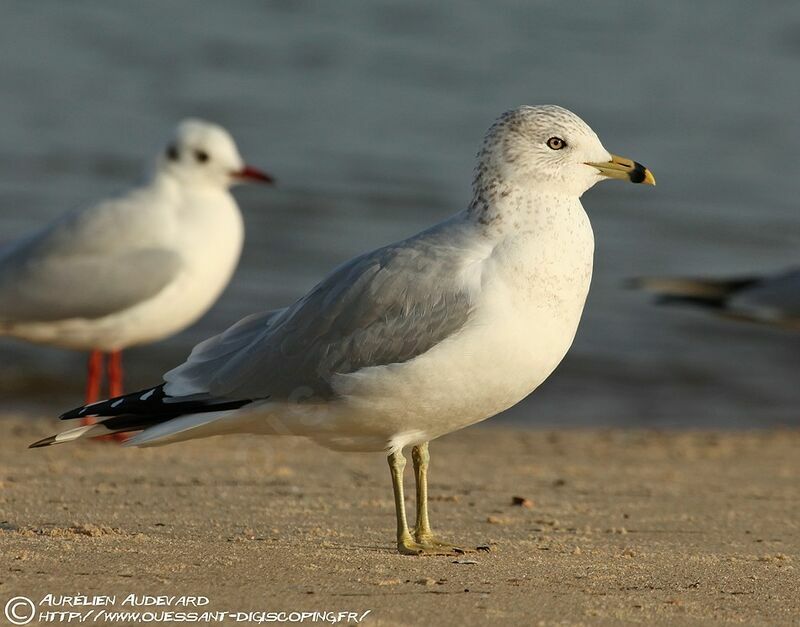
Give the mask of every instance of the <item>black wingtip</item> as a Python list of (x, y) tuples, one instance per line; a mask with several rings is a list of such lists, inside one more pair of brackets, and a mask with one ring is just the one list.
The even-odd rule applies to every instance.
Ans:
[[(190, 396), (183, 399), (168, 397), (164, 391), (165, 383), (154, 387), (75, 408), (62, 414), (59, 419), (64, 420), (92, 417), (112, 431), (123, 431), (141, 430), (159, 423), (165, 422), (184, 414), (237, 409), (251, 402), (251, 399), (230, 400), (221, 398)], [(41, 446), (47, 445), (43, 441)]]
[[(119, 396), (114, 397), (78, 407), (63, 413), (59, 416), (59, 420), (71, 420), (80, 418), (113, 416), (133, 411), (137, 409), (152, 413), (153, 407), (160, 407), (161, 400), (165, 397), (164, 384), (154, 387)], [(142, 401), (150, 401), (145, 403)]]
[[(59, 420), (66, 420), (82, 418), (93, 415), (91, 408), (95, 406), (105, 405), (109, 401), (102, 401), (100, 402), (82, 406), (63, 413), (59, 416)], [(109, 399), (113, 401), (117, 399)]]
[(28, 448), (31, 449), (45, 447), (52, 445), (56, 443), (56, 436), (50, 436), (40, 440), (29, 445)]

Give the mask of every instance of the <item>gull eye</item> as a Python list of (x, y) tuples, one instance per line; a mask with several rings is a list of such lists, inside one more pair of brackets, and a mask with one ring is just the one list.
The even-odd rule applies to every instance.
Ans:
[(208, 162), (210, 158), (207, 152), (200, 150), (195, 150), (194, 153), (195, 159), (200, 163), (204, 163)]
[(166, 151), (167, 158), (171, 161), (177, 161), (179, 158), (179, 153), (178, 148), (174, 145), (169, 145)]
[(560, 150), (566, 146), (566, 142), (562, 139), (554, 136), (548, 139), (546, 143), (548, 147), (554, 150)]

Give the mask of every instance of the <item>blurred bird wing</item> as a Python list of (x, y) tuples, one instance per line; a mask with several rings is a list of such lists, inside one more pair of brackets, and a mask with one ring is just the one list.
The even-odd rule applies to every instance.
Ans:
[(76, 318), (94, 319), (116, 313), (152, 298), (174, 279), (182, 268), (181, 256), (168, 246), (176, 228), (164, 199), (153, 186), (133, 189), (122, 196), (68, 213), (33, 235), (11, 244), (0, 251), (0, 321), (8, 323), (23, 322), (43, 322)]
[(77, 318), (96, 319), (127, 309), (152, 298), (174, 280), (182, 265), (178, 254), (169, 250), (154, 248), (144, 248), (139, 250), (122, 252), (113, 256), (88, 254), (31, 256), (20, 255), (4, 261), (0, 267), (0, 320), (7, 323), (24, 322), (44, 322)]
[(780, 274), (762, 278), (749, 287), (733, 294), (726, 307), (735, 313), (767, 322), (800, 321), (800, 269), (794, 269)]

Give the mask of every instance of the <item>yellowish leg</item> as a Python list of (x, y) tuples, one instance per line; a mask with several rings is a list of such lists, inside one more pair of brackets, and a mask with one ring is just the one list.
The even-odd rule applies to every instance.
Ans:
[(397, 547), (399, 552), (403, 554), (418, 555), (424, 553), (424, 549), (413, 540), (408, 527), (405, 507), (403, 483), (403, 475), (406, 464), (406, 460), (401, 451), (397, 451), (388, 455), (388, 460), (392, 477), (397, 521)]
[(425, 548), (425, 552), (429, 554), (440, 554), (463, 553), (464, 551), (453, 545), (438, 540), (431, 531), (428, 513), (427, 473), (429, 464), (429, 457), (428, 442), (412, 447), (412, 458), (416, 482), (416, 496), (417, 504), (414, 537), (416, 543)]
[(428, 442), (412, 447), (412, 458), (414, 469), (416, 484), (416, 501), (417, 505), (416, 514), (415, 538), (418, 542), (423, 543), (433, 537), (430, 526), (427, 503), (427, 471), (429, 463), (429, 459)]
[(416, 538), (412, 537), (407, 522), (404, 496), (403, 477), (406, 461), (401, 451), (390, 454), (388, 460), (392, 477), (397, 523), (397, 548), (400, 553), (411, 555), (442, 555), (465, 552), (453, 546), (436, 540), (431, 532), (428, 518), (427, 505), (427, 470), (429, 457), (427, 443), (413, 448), (412, 455), (414, 465), (417, 489), (417, 522), (415, 532)]

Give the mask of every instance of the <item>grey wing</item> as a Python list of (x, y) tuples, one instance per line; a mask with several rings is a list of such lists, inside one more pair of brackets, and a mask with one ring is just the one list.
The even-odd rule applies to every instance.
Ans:
[(47, 238), (35, 238), (19, 244), (0, 256), (0, 322), (10, 323), (51, 321), (74, 318), (98, 318), (123, 310), (153, 297), (175, 278), (181, 267), (181, 259), (177, 253), (157, 246), (116, 252), (111, 248), (107, 250), (65, 248), (62, 241), (56, 246), (49, 247)]
[(283, 310), (273, 310), (247, 316), (222, 333), (205, 340), (195, 346), (186, 362), (164, 375), (164, 382), (173, 386), (167, 390), (170, 395), (175, 396), (206, 395), (207, 390), (209, 374), (221, 368), (237, 353), (245, 349), (259, 337), (270, 324)]
[(732, 311), (759, 320), (778, 323), (788, 321), (797, 321), (800, 317), (800, 270), (795, 269), (781, 274), (763, 278), (752, 285), (733, 294), (727, 304), (727, 308)]
[[(191, 365), (201, 357), (193, 354), (189, 361), (169, 374), (168, 394), (207, 393), (214, 397), (287, 399), (300, 394), (304, 397), (330, 398), (334, 393), (330, 385), (333, 374), (354, 372), (366, 367), (405, 362), (425, 352), (463, 327), (472, 312), (472, 300), (456, 279), (459, 268), (451, 252), (425, 241), (400, 244), (384, 248), (354, 259), (336, 270), (306, 296), (287, 309), (272, 313), (257, 330), (248, 328), (246, 341), (222, 362), (216, 361), (201, 376)], [(191, 381), (195, 387), (184, 388), (185, 381)]]

